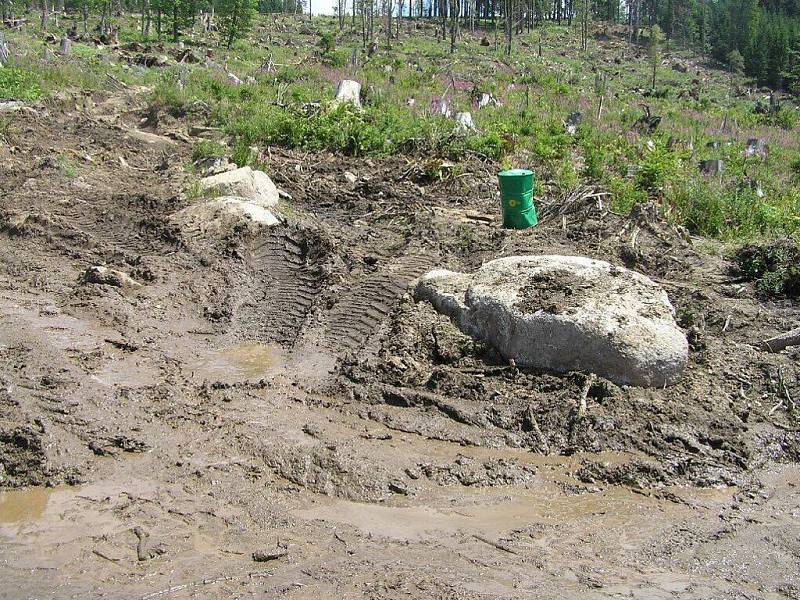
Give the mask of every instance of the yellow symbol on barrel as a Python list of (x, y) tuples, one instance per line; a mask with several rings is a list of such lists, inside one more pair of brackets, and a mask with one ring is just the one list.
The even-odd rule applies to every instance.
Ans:
[(516, 199), (512, 199), (514, 198), (510, 199), (507, 202), (509, 208), (513, 208), (516, 207), (519, 201)]

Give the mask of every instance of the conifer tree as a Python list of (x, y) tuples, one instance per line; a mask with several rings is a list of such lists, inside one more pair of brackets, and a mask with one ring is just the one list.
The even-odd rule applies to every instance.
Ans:
[(252, 24), (252, 20), (256, 10), (256, 0), (217, 0), (217, 13), (219, 17), (221, 26), (220, 30), (225, 44), (230, 48), (235, 40), (244, 37), (250, 30)]

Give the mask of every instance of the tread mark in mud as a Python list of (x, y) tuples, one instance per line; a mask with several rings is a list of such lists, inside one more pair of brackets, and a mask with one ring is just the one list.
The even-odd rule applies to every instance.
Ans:
[(247, 337), (285, 344), (291, 344), (296, 340), (305, 319), (322, 287), (323, 277), (319, 272), (317, 261), (309, 256), (308, 245), (311, 241), (301, 234), (280, 232), (271, 234), (255, 243), (249, 250), (247, 260), (252, 269), (253, 289), (252, 306), (248, 308), (247, 314), (239, 317), (240, 328), (247, 328)]
[(407, 288), (408, 284), (427, 270), (435, 263), (435, 258), (429, 255), (419, 254), (411, 254), (398, 259), (381, 271), (371, 274), (355, 284), (332, 309), (328, 317), (324, 340), (324, 344), (330, 348), (349, 350), (361, 348), (376, 331), (389, 314)]

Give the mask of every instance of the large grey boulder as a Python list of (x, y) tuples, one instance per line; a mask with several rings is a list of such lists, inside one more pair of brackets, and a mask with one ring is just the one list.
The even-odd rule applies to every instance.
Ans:
[(225, 196), (196, 202), (172, 215), (171, 220), (184, 234), (190, 237), (198, 233), (213, 237), (220, 237), (232, 231), (241, 224), (250, 222), (256, 226), (271, 227), (280, 223), (273, 211), (261, 205), (242, 198)]
[(279, 194), (275, 185), (266, 173), (248, 166), (200, 179), (200, 187), (203, 192), (212, 192), (219, 196), (236, 197), (241, 198), (265, 208), (276, 206), (278, 202)]
[(620, 384), (650, 387), (672, 384), (680, 379), (688, 359), (688, 342), (674, 320), (674, 310), (662, 288), (645, 276), (603, 261), (571, 256), (516, 256), (489, 261), (472, 275), (442, 270), (428, 272), (417, 284), (415, 295), (418, 300), (428, 300), (440, 312), (451, 317), (463, 332), (491, 345), (505, 358), (514, 360), (517, 365), (563, 372), (582, 371), (596, 374)]

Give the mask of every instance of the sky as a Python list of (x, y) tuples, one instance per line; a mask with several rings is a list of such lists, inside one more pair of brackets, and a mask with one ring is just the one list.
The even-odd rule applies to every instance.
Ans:
[[(312, 15), (335, 15), (335, 7), (338, 6), (338, 0), (303, 0), (306, 2), (311, 2)], [(346, 0), (346, 10), (347, 14), (350, 14), (352, 10), (352, 0)], [(395, 15), (397, 8), (397, 4), (395, 4)], [(405, 9), (407, 12), (408, 8)]]
[[(338, 0), (306, 0), (311, 2), (311, 10), (313, 15), (323, 14), (326, 15), (334, 15), (334, 7), (338, 5)], [(348, 5), (350, 4), (348, 1)]]

